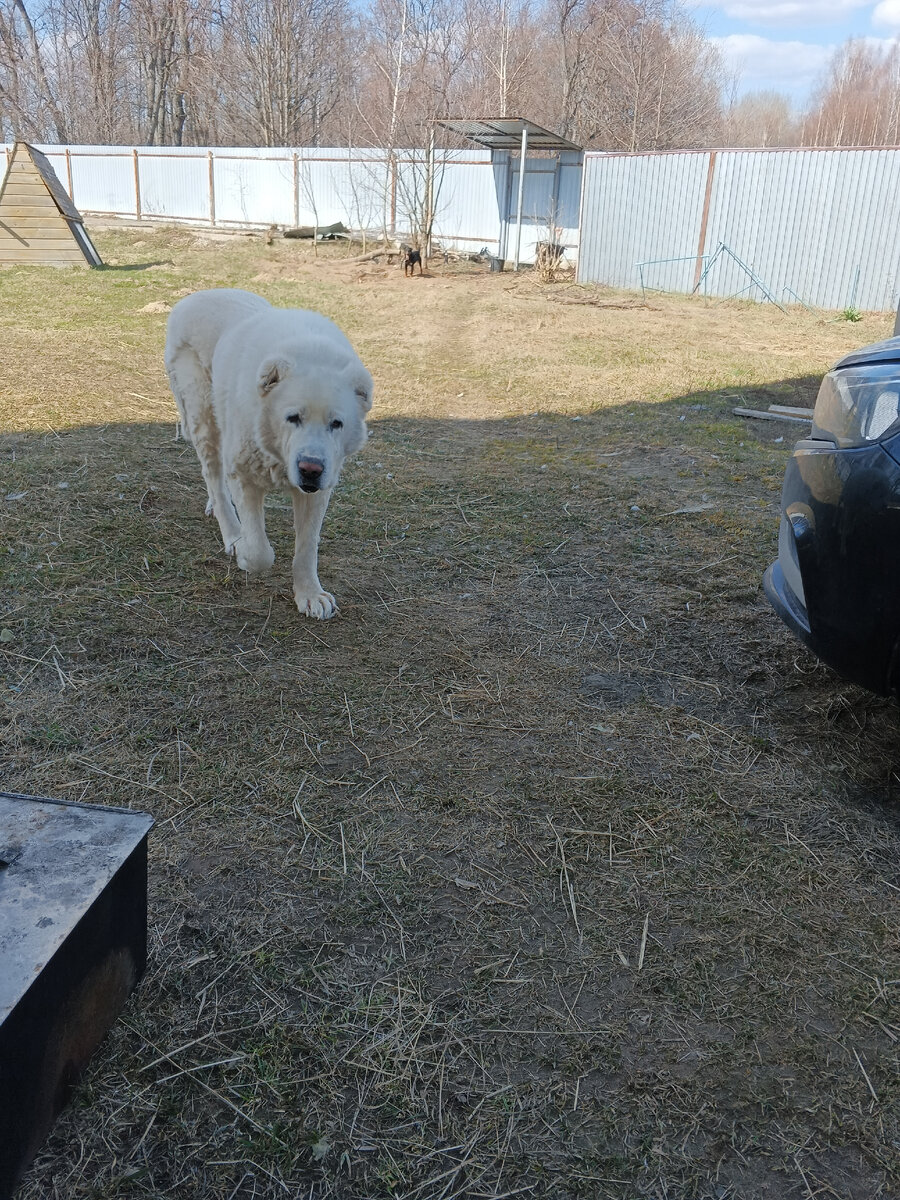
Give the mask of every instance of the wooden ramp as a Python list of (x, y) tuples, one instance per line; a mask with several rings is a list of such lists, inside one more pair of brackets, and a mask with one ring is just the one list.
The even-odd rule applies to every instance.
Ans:
[(16, 143), (0, 191), (0, 264), (68, 266), (99, 266), (103, 263), (84, 227), (82, 217), (62, 186), (48, 159), (30, 144), (21, 141)]

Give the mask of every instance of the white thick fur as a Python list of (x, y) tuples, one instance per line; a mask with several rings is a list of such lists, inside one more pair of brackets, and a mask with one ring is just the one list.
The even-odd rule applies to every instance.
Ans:
[[(325, 620), (338, 611), (334, 596), (322, 588), (317, 573), (318, 540), (326, 509), (345, 457), (361, 449), (368, 435), (364, 419), (372, 404), (372, 379), (345, 336), (328, 318), (309, 310), (277, 309), (256, 294), (234, 289), (214, 289), (190, 294), (175, 305), (168, 320), (164, 362), (185, 433), (196, 449), (209, 495), (207, 512), (216, 515), (226, 553), (235, 555), (239, 567), (255, 574), (270, 569), (275, 557), (264, 528), (264, 499), (267, 492), (286, 488), (292, 497), (296, 540), (293, 567), (294, 596), (300, 613)], [(299, 463), (321, 462), (318, 491), (303, 490)]]

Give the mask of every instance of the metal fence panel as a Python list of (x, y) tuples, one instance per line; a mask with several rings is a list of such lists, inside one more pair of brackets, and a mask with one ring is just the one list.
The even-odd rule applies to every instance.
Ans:
[(71, 148), (68, 158), (72, 167), (72, 201), (82, 216), (87, 212), (116, 216), (137, 216), (138, 212), (134, 190), (134, 155), (131, 149), (113, 150), (90, 146)]
[(444, 245), (457, 249), (474, 251), (486, 246), (493, 254), (498, 252), (501, 229), (501, 196), (498, 192), (497, 180), (487, 152), (481, 151), (477, 157), (455, 153), (438, 157), (435, 164), (434, 237)]
[(751, 284), (746, 270), (729, 255), (721, 254), (715, 279), (709, 272), (715, 295), (745, 294), (760, 300), (767, 292), (780, 302), (800, 301), (832, 310), (848, 307), (882, 310), (896, 307), (898, 266), (900, 259), (900, 153), (893, 150), (803, 150), (786, 152), (730, 152), (719, 155), (711, 198), (707, 247), (711, 251), (724, 242), (766, 287)]
[(560, 156), (560, 163), (556, 217), (557, 224), (566, 229), (578, 230), (580, 225), (580, 209), (582, 178), (582, 167), (580, 156), (568, 153)]
[(370, 155), (360, 158), (345, 149), (333, 148), (326, 154), (305, 149), (298, 151), (298, 203), (300, 223), (325, 225), (340, 222), (352, 228), (379, 231), (390, 226), (390, 192), (388, 160), (383, 151), (377, 157)]
[[(350, 228), (407, 235), (421, 223), (416, 214), (423, 209), (428, 159), (423, 151), (401, 150), (390, 156), (383, 148), (256, 148), (43, 146), (61, 180), (84, 215), (143, 217), (217, 225), (255, 227), (342, 222)], [(474, 149), (436, 152), (434, 236), (445, 246), (471, 250), (486, 246), (494, 253), (510, 255), (509, 204), (517, 201), (511, 155)], [(557, 158), (528, 158), (520, 261), (532, 261), (535, 242), (545, 238), (551, 197), (557, 197), (557, 221), (567, 248), (577, 248), (581, 170), (579, 154), (563, 154)], [(13, 147), (3, 145), (7, 161)]]
[(333, 198), (331, 202), (345, 224), (351, 228), (378, 232), (391, 227), (391, 166), (384, 151), (361, 158), (344, 150), (344, 161), (329, 165), (329, 171), (320, 175), (322, 193)]
[(648, 286), (663, 290), (690, 291), (694, 284), (709, 159), (707, 152), (664, 155), (585, 155), (578, 280), (628, 288), (640, 287), (642, 275)]
[(804, 149), (665, 153), (621, 156), (586, 155), (585, 164), (579, 280), (628, 287), (641, 286), (689, 293), (698, 281), (704, 294), (802, 303), (824, 308), (895, 309), (900, 288), (900, 149)]
[[(290, 151), (270, 152), (267, 158), (258, 155), (248, 156), (241, 150), (213, 152), (214, 210), (216, 223), (243, 225), (291, 225), (295, 223), (294, 155)], [(208, 192), (208, 182), (203, 188)]]
[(196, 151), (190, 155), (176, 156), (145, 150), (138, 155), (142, 215), (186, 221), (209, 222), (211, 218), (209, 176), (209, 159), (207, 155), (198, 155)]
[(426, 200), (427, 176), (427, 167), (425, 154), (398, 156), (395, 167), (394, 184), (394, 226), (400, 236), (408, 236), (422, 224)]
[[(449, 248), (476, 250), (486, 245), (496, 254), (500, 235), (500, 208), (492, 165), (486, 152), (439, 151), (435, 156), (433, 183), (434, 215), (433, 237)], [(396, 162), (394, 226), (400, 236), (409, 235), (422, 224), (427, 202), (428, 178), (428, 159), (424, 153), (403, 152)]]

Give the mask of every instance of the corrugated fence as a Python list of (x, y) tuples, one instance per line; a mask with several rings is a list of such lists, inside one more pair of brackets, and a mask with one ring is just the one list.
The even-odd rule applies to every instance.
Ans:
[[(326, 225), (340, 221), (353, 230), (388, 231), (402, 237), (414, 227), (412, 216), (424, 203), (426, 163), (421, 152), (334, 148), (203, 148), (68, 146), (41, 146), (78, 209), (86, 216), (152, 219), (226, 227)], [(436, 154), (434, 177), (434, 236), (445, 246), (473, 250), (485, 248), (508, 259), (514, 254), (515, 205), (518, 191), (518, 160), (504, 152), (493, 155), (481, 150), (441, 151)], [(582, 155), (568, 152), (553, 158), (527, 158), (520, 260), (533, 262), (536, 242), (546, 240), (551, 216), (571, 259), (577, 254)]]
[[(580, 282), (759, 299), (829, 308), (896, 309), (900, 291), (900, 149), (803, 149), (584, 155), (584, 177), (579, 153), (527, 158), (520, 261), (533, 262), (536, 243), (547, 239), (552, 224), (570, 259), (577, 258)], [(426, 166), (422, 152), (327, 148), (295, 149), (41, 146), (83, 215), (164, 220), (235, 228), (343, 223), (350, 228), (407, 235), (424, 197)], [(519, 158), (503, 152), (441, 150), (435, 161), (435, 237), (445, 246), (473, 250), (484, 248), (510, 261), (515, 253)]]
[(802, 150), (718, 151), (624, 155), (585, 155), (578, 280), (629, 288), (645, 288), (772, 300), (840, 310), (849, 307), (883, 311), (896, 309), (900, 284), (900, 149), (806, 149)]

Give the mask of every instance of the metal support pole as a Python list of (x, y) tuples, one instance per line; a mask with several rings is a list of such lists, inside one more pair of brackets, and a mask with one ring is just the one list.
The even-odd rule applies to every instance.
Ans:
[(523, 127), (520, 157), (520, 174), (518, 190), (517, 211), (517, 223), (516, 242), (514, 262), (514, 270), (518, 272), (520, 259), (522, 216), (527, 146), (527, 127)]
[(435, 199), (434, 194), (435, 139), (435, 126), (433, 120), (430, 129), (427, 168), (426, 197), (426, 224), (424, 244), (423, 248), (426, 261), (432, 256), (432, 235), (434, 220)]

